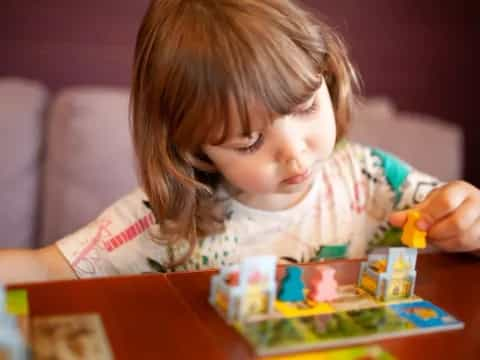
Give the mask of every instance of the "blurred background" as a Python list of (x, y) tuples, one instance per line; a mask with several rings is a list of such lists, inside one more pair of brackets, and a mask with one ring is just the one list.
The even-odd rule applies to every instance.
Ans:
[[(2, 48), (0, 59), (0, 189), (0, 227), (3, 233), (0, 246), (35, 246), (51, 242), (89, 221), (100, 210), (134, 186), (135, 182), (127, 119), (128, 93), (135, 36), (149, 0), (0, 0), (0, 41)], [(317, 11), (342, 34), (348, 45), (352, 59), (363, 79), (366, 107), (361, 108), (352, 136), (373, 145), (381, 146), (404, 157), (412, 164), (445, 180), (462, 177), (480, 187), (480, 165), (476, 158), (480, 128), (474, 108), (478, 74), (474, 61), (478, 56), (478, 15), (469, 1), (379, 0), (305, 0), (306, 4)]]

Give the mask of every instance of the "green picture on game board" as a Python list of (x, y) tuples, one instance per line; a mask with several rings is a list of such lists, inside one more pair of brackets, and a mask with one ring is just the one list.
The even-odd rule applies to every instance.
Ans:
[(458, 328), (462, 328), (463, 324), (446, 313), (441, 309), (426, 301), (416, 302), (364, 309), (338, 312), (330, 314), (293, 318), (281, 318), (240, 324), (236, 327), (256, 349), (258, 354), (271, 354), (306, 349), (321, 348), (360, 343), (365, 341), (417, 334), (421, 332), (430, 332)]

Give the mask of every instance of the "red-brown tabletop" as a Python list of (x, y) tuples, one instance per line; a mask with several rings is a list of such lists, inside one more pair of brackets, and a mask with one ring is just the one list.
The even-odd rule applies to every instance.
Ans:
[[(255, 355), (244, 339), (231, 327), (227, 325), (208, 303), (209, 283), (213, 270), (196, 272), (126, 276), (86, 280), (79, 280), (17, 285), (16, 288), (27, 288), (31, 316), (95, 312), (100, 314), (116, 359), (144, 359), (155, 358), (178, 359), (254, 359)], [(480, 260), (468, 255), (447, 255), (434, 254), (418, 256), (416, 292), (419, 296), (436, 304), (465, 323), (465, 329), (388, 340), (376, 342), (398, 359), (480, 359), (480, 287), (477, 282), (480, 277)], [(359, 268), (359, 260), (330, 261), (337, 271), (337, 279), (340, 284), (355, 283)]]
[(27, 289), (31, 317), (42, 315), (61, 315), (83, 313), (100, 313), (115, 359), (192, 359), (201, 352), (201, 359), (220, 359), (226, 357), (220, 351), (214, 338), (206, 331), (195, 314), (172, 287), (164, 274), (143, 275), (83, 280), (64, 281), (18, 285), (14, 287)]

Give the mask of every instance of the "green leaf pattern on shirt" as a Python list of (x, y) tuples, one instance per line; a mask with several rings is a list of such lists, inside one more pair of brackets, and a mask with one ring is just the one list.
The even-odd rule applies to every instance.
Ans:
[(399, 202), (402, 196), (402, 187), (406, 180), (410, 172), (410, 168), (403, 162), (394, 156), (388, 153), (382, 151), (378, 149), (372, 149), (372, 154), (380, 159), (386, 179), (392, 190), (395, 194), (395, 206)]

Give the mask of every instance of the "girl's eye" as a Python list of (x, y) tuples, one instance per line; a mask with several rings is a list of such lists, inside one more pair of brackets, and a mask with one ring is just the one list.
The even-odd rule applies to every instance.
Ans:
[(313, 101), (313, 102), (308, 108), (300, 110), (299, 109), (296, 113), (301, 116), (304, 115), (309, 115), (313, 113), (318, 110), (318, 105), (317, 101)]
[(260, 133), (257, 137), (255, 141), (251, 144), (247, 146), (238, 148), (236, 149), (238, 152), (245, 153), (252, 153), (259, 149), (262, 145), (264, 140), (264, 138), (263, 134)]

